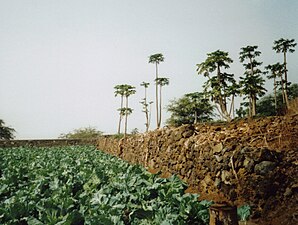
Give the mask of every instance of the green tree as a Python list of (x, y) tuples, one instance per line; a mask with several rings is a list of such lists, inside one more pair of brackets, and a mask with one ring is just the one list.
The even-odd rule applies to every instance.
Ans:
[[(120, 95), (121, 99), (121, 107), (118, 109), (119, 113), (119, 119), (118, 130), (118, 134), (120, 134), (121, 124), (122, 118), (125, 117), (125, 122), (124, 133), (127, 134), (127, 122), (128, 114), (129, 116), (132, 112), (132, 110), (133, 109), (129, 108), (128, 100), (129, 96), (130, 96), (136, 93), (135, 87), (127, 84), (120, 84), (122, 85), (117, 85), (114, 87), (115, 91), (115, 96)], [(125, 100), (125, 108), (124, 105), (124, 98)]]
[[(285, 91), (284, 87), (283, 78), (282, 78), (284, 66), (283, 65), (279, 63), (274, 63), (276, 64), (266, 66), (265, 68), (267, 71), (267, 73), (271, 73), (266, 77), (269, 79), (273, 79), (274, 100), (274, 106), (276, 114), (277, 112), (278, 107), (277, 96), (277, 90), (279, 83), (281, 86), (283, 99), (283, 103), (285, 103)], [(280, 77), (280, 81), (276, 80)]]
[(126, 136), (127, 132), (127, 123), (128, 115), (130, 115), (132, 113), (133, 109), (129, 108), (129, 106), (128, 102), (129, 96), (130, 96), (136, 93), (135, 87), (130, 85), (125, 85), (124, 92), (126, 107), (125, 108), (125, 126), (124, 133)]
[[(263, 116), (267, 116), (282, 115), (286, 113), (283, 102), (283, 94), (281, 89), (277, 90), (276, 94), (277, 102), (277, 109), (275, 109), (275, 98), (273, 94), (266, 95), (261, 98), (257, 102), (257, 114)], [(298, 97), (298, 84), (294, 83), (288, 87), (288, 93), (289, 101), (290, 101)]]
[(5, 126), (5, 122), (1, 119), (0, 120), (0, 140), (9, 140), (14, 139), (14, 137), (15, 129), (11, 128), (12, 127)]
[[(231, 90), (229, 87), (236, 84), (233, 74), (229, 74), (221, 71), (224, 69), (228, 69), (231, 67), (228, 65), (234, 61), (228, 56), (228, 52), (224, 52), (219, 50), (207, 54), (207, 59), (203, 62), (197, 65), (197, 71), (199, 75), (201, 74), (209, 79), (204, 83), (204, 91), (205, 95), (211, 97), (211, 99), (215, 104), (217, 109), (221, 116), (228, 121), (232, 120), (231, 119), (231, 115), (228, 110), (227, 101), (231, 94)], [(214, 72), (217, 72), (213, 77), (209, 75)]]
[(103, 134), (103, 132), (96, 129), (97, 128), (91, 127), (90, 126), (88, 127), (76, 129), (71, 132), (65, 134), (61, 134), (59, 137), (59, 138), (74, 139), (90, 139), (97, 138)]
[(157, 128), (160, 128), (162, 119), (162, 87), (166, 85), (169, 85), (169, 79), (167, 78), (159, 78), (155, 79), (156, 86), (157, 85), (159, 88), (159, 116), (158, 115), (159, 120), (157, 126)]
[[(117, 85), (114, 87), (115, 91), (114, 90), (115, 96), (116, 98), (119, 94), (120, 96), (120, 108), (121, 110), (124, 106), (123, 105), (124, 101), (124, 97), (126, 85), (124, 84), (120, 84), (122, 85)], [(120, 134), (121, 130), (121, 125), (122, 119), (124, 115), (118, 110), (119, 112), (119, 117), (118, 128), (117, 133)]]
[(280, 38), (279, 40), (275, 40), (274, 43), (273, 50), (274, 50), (278, 53), (283, 53), (284, 63), (283, 62), (284, 68), (284, 85), (285, 83), (284, 92), (287, 109), (289, 107), (288, 92), (288, 78), (287, 71), (288, 73), (287, 66), (287, 52), (292, 53), (296, 50), (294, 49), (297, 44), (296, 42), (295, 44), (295, 39), (288, 39)]
[(199, 122), (203, 122), (211, 120), (213, 109), (212, 105), (211, 105), (209, 100), (205, 98), (204, 93), (196, 92), (192, 93), (189, 93), (184, 95), (180, 98), (177, 100), (172, 100), (168, 106), (167, 107), (167, 111), (171, 113), (171, 115), (169, 119), (165, 122), (169, 125), (175, 126), (179, 126), (183, 124), (193, 124)]
[[(256, 57), (260, 56), (261, 52), (257, 50), (258, 46), (248, 46), (241, 48), (241, 49), (239, 58), (245, 69), (245, 74), (244, 72), (245, 77), (240, 77), (240, 83), (242, 87), (242, 93), (248, 97), (249, 101), (249, 116), (255, 116), (256, 114), (256, 104), (258, 97), (260, 97), (264, 95), (266, 90), (263, 86), (264, 86), (265, 80), (260, 76), (264, 73), (258, 68), (262, 63), (263, 62), (257, 62)], [(248, 60), (248, 63), (242, 63), (247, 60)]]
[[(155, 74), (155, 79), (156, 81), (159, 77), (158, 76), (158, 65), (159, 63), (164, 61), (164, 56), (160, 53), (156, 53), (158, 54), (154, 54), (149, 57), (149, 63), (151, 63), (155, 64), (156, 73)], [(155, 93), (156, 113), (157, 124), (157, 128), (159, 128), (158, 124), (159, 124), (160, 119), (159, 118), (159, 104), (158, 89), (158, 85), (156, 82), (155, 92), (157, 93)]]
[(151, 114), (151, 104), (154, 102), (150, 101), (148, 104), (147, 93), (147, 88), (148, 88), (150, 84), (146, 82), (142, 82), (140, 85), (144, 87), (144, 97), (140, 103), (143, 105), (143, 112), (145, 113), (146, 123), (145, 121), (146, 132), (148, 132), (150, 126)]

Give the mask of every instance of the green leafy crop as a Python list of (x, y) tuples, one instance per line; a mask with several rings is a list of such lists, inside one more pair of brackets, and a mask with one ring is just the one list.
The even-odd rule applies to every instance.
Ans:
[(161, 178), (157, 175), (151, 174), (141, 167), (136, 165), (131, 165), (123, 161), (97, 150), (91, 146), (73, 147), (31, 148), (27, 147), (0, 149), (0, 224), (57, 225), (79, 225), (84, 224), (88, 225), (131, 224), (154, 224), (158, 225), (177, 224), (208, 224), (209, 220), (208, 209), (211, 203), (207, 201), (198, 202), (198, 195), (184, 194), (186, 186), (177, 176), (173, 176), (168, 179)]

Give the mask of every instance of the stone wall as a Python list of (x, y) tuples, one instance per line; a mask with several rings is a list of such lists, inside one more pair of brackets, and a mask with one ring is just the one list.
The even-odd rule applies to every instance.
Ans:
[(227, 202), (235, 205), (248, 204), (252, 206), (255, 218), (266, 215), (271, 211), (278, 210), (275, 205), (279, 201), (287, 201), (297, 197), (297, 171), (298, 125), (296, 116), (287, 117), (274, 117), (263, 119), (245, 120), (237, 121), (227, 124), (200, 124), (195, 126), (187, 125), (176, 128), (166, 128), (120, 139), (109, 137), (103, 137), (98, 140), (97, 147), (106, 152), (117, 156), (129, 162), (143, 165), (153, 173), (160, 172), (162, 177), (176, 174), (189, 184), (189, 192), (200, 193), (202, 199), (209, 199), (218, 202)]

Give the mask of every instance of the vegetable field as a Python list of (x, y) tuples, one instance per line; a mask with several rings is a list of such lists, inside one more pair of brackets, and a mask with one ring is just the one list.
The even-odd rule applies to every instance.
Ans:
[(177, 224), (208, 224), (209, 219), (208, 210), (211, 203), (206, 201), (197, 202), (198, 195), (184, 194), (186, 186), (181, 180), (174, 176), (167, 179), (151, 174), (139, 166), (132, 165), (97, 150), (91, 146), (79, 147), (65, 147), (37, 148), (25, 147), (0, 149), (0, 224), (24, 224), (35, 225), (44, 224), (49, 225), (60, 224), (73, 225), (86, 224), (103, 225), (116, 224), (154, 224), (158, 225)]

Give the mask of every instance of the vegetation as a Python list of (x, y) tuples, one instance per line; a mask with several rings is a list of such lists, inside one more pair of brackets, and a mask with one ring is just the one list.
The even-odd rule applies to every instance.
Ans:
[(149, 86), (149, 83), (145, 82), (142, 82), (140, 85), (144, 87), (144, 97), (140, 103), (143, 105), (143, 112), (145, 113), (146, 123), (145, 121), (146, 132), (148, 132), (150, 126), (151, 116), (151, 104), (154, 102), (150, 101), (148, 104), (147, 94), (147, 90)]
[(59, 138), (74, 139), (91, 139), (96, 138), (102, 135), (103, 133), (103, 132), (96, 129), (97, 128), (91, 127), (90, 126), (88, 127), (76, 129), (71, 132), (65, 134), (61, 134), (59, 137)]
[[(130, 115), (132, 113), (133, 109), (131, 108), (129, 108), (128, 100), (129, 96), (130, 96), (136, 93), (135, 87), (131, 85), (125, 84), (120, 84), (122, 85), (117, 85), (114, 87), (115, 91), (115, 96), (120, 95), (121, 99), (121, 107), (118, 109), (119, 113), (118, 133), (119, 134), (120, 134), (121, 126), (121, 122), (123, 117), (125, 117), (124, 134), (125, 136), (127, 133), (127, 125), (128, 115)], [(125, 99), (125, 108), (124, 105), (124, 97)]]
[[(218, 50), (207, 54), (207, 57), (205, 61), (197, 65), (197, 71), (199, 75), (201, 74), (209, 79), (204, 83), (204, 93), (215, 103), (219, 113), (220, 113), (221, 117), (228, 121), (232, 120), (231, 119), (231, 110), (228, 110), (227, 103), (228, 98), (234, 96), (236, 93), (233, 87), (236, 83), (235, 78), (234, 80), (233, 74), (229, 74), (221, 70), (225, 69), (229, 69), (231, 67), (228, 65), (234, 61), (228, 56), (228, 52), (225, 52)], [(211, 76), (214, 71), (216, 75)], [(232, 108), (233, 101), (230, 107)]]
[(14, 138), (14, 134), (15, 130), (13, 128), (6, 126), (5, 127), (5, 123), (1, 118), (0, 121), (0, 140), (9, 140)]
[(159, 78), (155, 79), (156, 86), (157, 85), (159, 88), (159, 112), (158, 112), (159, 114), (158, 119), (159, 117), (158, 125), (158, 129), (161, 125), (162, 117), (162, 87), (166, 85), (169, 85), (169, 79), (167, 78)]
[[(115, 96), (116, 98), (119, 94), (120, 96), (120, 109), (122, 109), (123, 107), (124, 100), (125, 86), (124, 84), (120, 84), (122, 85), (117, 85), (114, 87), (115, 91), (114, 90)], [(121, 124), (123, 116), (123, 113), (119, 109), (119, 117), (118, 128), (117, 133), (120, 134), (121, 130)]]
[[(275, 41), (272, 49), (278, 53), (283, 53), (283, 63), (279, 62), (265, 66), (263, 70), (261, 67), (263, 63), (257, 59), (261, 56), (261, 52), (256, 45), (249, 45), (241, 48), (239, 55), (239, 60), (244, 67), (244, 73), (237, 82), (233, 74), (227, 72), (233, 60), (229, 57), (229, 53), (219, 50), (207, 54), (206, 59), (197, 65), (197, 73), (207, 78), (203, 85), (203, 92), (197, 96), (197, 92), (185, 95), (177, 100), (172, 100), (168, 105), (167, 110), (171, 113), (171, 117), (165, 122), (169, 125), (176, 125), (195, 123), (199, 121), (204, 121), (212, 119), (212, 115), (218, 115), (212, 112), (216, 109), (222, 119), (229, 122), (235, 117), (235, 110), (238, 117), (252, 117), (257, 115), (279, 115), (284, 114), (289, 106), (289, 102), (292, 98), (290, 92), (290, 82), (288, 81), (287, 58), (287, 53), (293, 53), (297, 44), (294, 39), (287, 39), (281, 38)], [(149, 63), (155, 64), (155, 93), (156, 115), (157, 128), (161, 128), (162, 116), (162, 87), (169, 84), (169, 78), (159, 77), (159, 64), (164, 61), (164, 56), (160, 53), (149, 56)], [(124, 107), (125, 85), (118, 85), (113, 88), (115, 88), (115, 95), (121, 95), (119, 114), (118, 134), (120, 134), (122, 118), (125, 116), (127, 121), (127, 116), (132, 112), (132, 108)], [(146, 119), (145, 124), (146, 132), (149, 130), (151, 117), (151, 105), (153, 102), (148, 100), (147, 92), (149, 87), (149, 83), (144, 82), (140, 85), (144, 87), (145, 95), (141, 102)], [(267, 91), (265, 88), (265, 74), (267, 74), (267, 78), (273, 80), (273, 95), (268, 95), (263, 98)], [(238, 96), (242, 97), (244, 101), (240, 104), (240, 108), (235, 109), (235, 98)], [(209, 99), (213, 103), (212, 108), (210, 102), (205, 99)]]
[(209, 217), (208, 210), (211, 202), (205, 201), (198, 202), (198, 195), (184, 193), (186, 186), (177, 176), (173, 176), (168, 179), (161, 178), (157, 175), (151, 174), (139, 166), (129, 164), (116, 158), (101, 152), (90, 146), (86, 147), (40, 148), (21, 148), (0, 149), (0, 177), (1, 181), (0, 194), (0, 224), (30, 224), (38, 225), (71, 224), (82, 225), (101, 224), (105, 225), (126, 224), (208, 224)]
[(237, 207), (237, 212), (238, 218), (240, 221), (244, 221), (246, 222), (248, 220), (251, 213), (251, 207), (248, 205), (244, 205), (242, 206), (238, 208)]
[[(240, 56), (239, 58), (245, 69), (244, 77), (240, 77), (240, 85), (242, 88), (241, 93), (248, 97), (249, 101), (249, 117), (255, 116), (256, 114), (256, 105), (257, 99), (265, 94), (266, 90), (263, 86), (264, 86), (265, 81), (262, 77), (263, 72), (258, 68), (262, 63), (257, 61), (255, 57), (260, 56), (261, 52), (257, 50), (258, 46), (248, 46), (241, 48)], [(242, 63), (246, 61), (244, 60), (248, 60), (248, 63)]]
[(287, 54), (288, 52), (292, 53), (296, 50), (294, 49), (297, 44), (294, 39), (289, 40), (289, 39), (280, 38), (279, 40), (274, 41), (274, 43), (273, 50), (274, 50), (278, 53), (283, 53), (283, 58), (284, 58), (283, 62), (284, 70), (283, 68), (284, 75), (282, 85), (283, 89), (283, 93), (287, 109), (289, 106), (289, 101), (287, 92), (288, 88), (288, 80), (287, 71), (288, 73), (287, 66)]
[(203, 122), (211, 120), (211, 119), (213, 108), (210, 103), (209, 100), (204, 97), (204, 93), (194, 92), (195, 93), (190, 93), (186, 94), (182, 97), (177, 100), (172, 100), (168, 106), (167, 107), (167, 111), (171, 113), (171, 115), (167, 122), (168, 125), (177, 126), (179, 126), (183, 124), (193, 124), (199, 122)]
[[(156, 53), (158, 54), (151, 55), (149, 58), (149, 63), (151, 63), (155, 64), (156, 71), (155, 76), (155, 81), (157, 81), (159, 77), (158, 74), (158, 65), (159, 63), (164, 61), (164, 56), (160, 53)], [(159, 110), (160, 112), (159, 107), (158, 84), (159, 83), (155, 82), (155, 96), (156, 110), (157, 128), (160, 128), (160, 125)]]
[[(274, 95), (270, 94), (263, 97), (257, 102), (257, 114), (263, 116), (269, 116), (282, 115), (284, 114), (286, 110), (285, 106), (287, 106), (283, 102), (283, 93), (281, 89), (276, 92), (276, 101)], [(289, 101), (290, 101), (298, 97), (298, 84), (296, 83), (291, 85), (288, 88), (288, 95)], [(277, 105), (274, 104), (278, 103), (277, 104)]]
[[(285, 93), (283, 81), (283, 77), (282, 79), (284, 67), (283, 65), (279, 63), (274, 63), (276, 64), (266, 66), (265, 68), (270, 75), (267, 76), (268, 79), (273, 79), (274, 100), (274, 106), (276, 115), (278, 112), (278, 107), (277, 94), (277, 90), (278, 86), (281, 86), (283, 99), (282, 97), (282, 100), (284, 104), (285, 102)], [(280, 81), (277, 81), (277, 78), (280, 78)]]

